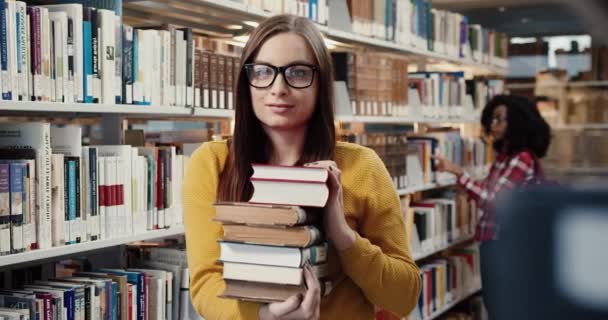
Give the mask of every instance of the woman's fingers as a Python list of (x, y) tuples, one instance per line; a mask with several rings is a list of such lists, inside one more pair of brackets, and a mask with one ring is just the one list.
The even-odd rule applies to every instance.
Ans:
[(302, 294), (298, 294), (288, 298), (288, 299), (282, 302), (272, 303), (268, 305), (269, 312), (276, 318), (280, 318), (297, 309), (300, 305), (302, 300)]

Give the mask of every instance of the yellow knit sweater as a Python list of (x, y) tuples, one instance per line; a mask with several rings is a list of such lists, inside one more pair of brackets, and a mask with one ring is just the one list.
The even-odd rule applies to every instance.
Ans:
[[(356, 241), (351, 248), (330, 255), (330, 270), (332, 264), (345, 276), (321, 302), (321, 319), (373, 319), (375, 306), (403, 315), (408, 314), (417, 302), (421, 285), (418, 269), (409, 253), (404, 224), (400, 210), (400, 203), (388, 173), (381, 159), (370, 149), (354, 144), (337, 142), (335, 160), (342, 173), (344, 209), (347, 222), (356, 233)], [(206, 142), (193, 154), (186, 172), (183, 193), (188, 262), (191, 280), (190, 289), (193, 305), (207, 319), (256, 319), (260, 304), (219, 298), (225, 287), (222, 277), (222, 266), (218, 262), (220, 251), (218, 241), (223, 233), (221, 225), (213, 221), (215, 211), (212, 205), (216, 200), (219, 174), (223, 169), (228, 152), (227, 142)]]

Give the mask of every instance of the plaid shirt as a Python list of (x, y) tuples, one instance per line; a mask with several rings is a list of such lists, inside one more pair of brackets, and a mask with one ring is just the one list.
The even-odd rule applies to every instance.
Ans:
[(478, 210), (478, 216), (479, 220), (477, 225), (475, 239), (478, 241), (496, 240), (498, 231), (493, 205), (496, 198), (501, 192), (511, 190), (522, 184), (525, 181), (534, 177), (534, 158), (532, 154), (526, 150), (517, 154), (510, 156), (503, 154), (499, 154), (491, 167), (487, 178), (481, 181), (477, 181), (473, 179), (466, 173), (462, 174), (458, 180), (458, 184), (465, 188), (470, 198), (476, 201)]

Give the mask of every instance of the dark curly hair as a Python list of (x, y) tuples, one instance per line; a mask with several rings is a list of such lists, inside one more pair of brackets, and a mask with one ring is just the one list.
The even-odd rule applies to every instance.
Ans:
[(507, 110), (507, 128), (503, 138), (494, 142), (494, 149), (498, 152), (506, 152), (509, 156), (527, 150), (533, 152), (536, 157), (541, 158), (546, 155), (551, 139), (551, 128), (541, 115), (534, 103), (525, 97), (513, 95), (497, 95), (492, 98), (483, 109), (481, 119), (481, 123), (486, 134), (490, 133), (492, 121), (493, 113), (496, 108), (502, 105), (506, 106)]

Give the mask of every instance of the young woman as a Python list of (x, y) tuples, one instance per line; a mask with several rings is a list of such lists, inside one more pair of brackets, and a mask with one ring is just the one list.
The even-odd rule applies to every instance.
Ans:
[[(372, 319), (375, 305), (404, 316), (417, 304), (420, 287), (420, 277), (415, 263), (409, 254), (399, 200), (387, 171), (380, 158), (371, 150), (357, 145), (335, 141), (333, 79), (331, 57), (318, 30), (308, 19), (289, 15), (280, 15), (265, 20), (253, 31), (241, 57), (242, 68), (238, 75), (235, 91), (236, 110), (234, 136), (230, 141), (204, 143), (193, 155), (187, 171), (184, 187), (184, 207), (188, 261), (191, 279), (190, 291), (194, 306), (205, 318), (214, 319)], [(218, 298), (225, 288), (222, 276), (222, 266), (218, 262), (220, 248), (217, 242), (222, 236), (222, 225), (212, 221), (215, 213), (212, 204), (217, 201), (249, 201), (253, 191), (249, 181), (252, 163), (265, 163), (277, 165), (302, 165), (324, 167), (329, 171), (330, 197), (324, 211), (324, 227), (327, 239), (335, 250), (330, 257), (330, 269), (339, 271), (342, 280), (336, 284), (329, 295), (321, 298), (318, 281), (308, 267), (305, 273), (307, 292), (302, 296), (294, 296), (281, 303), (263, 304)]]
[(454, 172), (458, 177), (458, 184), (467, 191), (468, 195), (477, 202), (479, 220), (476, 230), (476, 240), (481, 242), (480, 247), (482, 279), (484, 290), (484, 302), (491, 316), (493, 309), (491, 295), (485, 295), (491, 285), (492, 269), (491, 265), (495, 262), (490, 259), (490, 254), (494, 249), (498, 228), (495, 215), (494, 206), (498, 197), (506, 191), (512, 190), (543, 175), (538, 158), (545, 157), (550, 141), (550, 127), (540, 114), (534, 103), (523, 97), (516, 96), (498, 95), (493, 98), (485, 107), (482, 113), (481, 123), (485, 132), (493, 137), (494, 142), (493, 146), (497, 156), (492, 164), (487, 178), (482, 181), (475, 181), (461, 168), (441, 157), (436, 157), (438, 171)]

